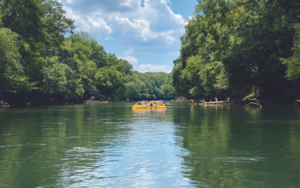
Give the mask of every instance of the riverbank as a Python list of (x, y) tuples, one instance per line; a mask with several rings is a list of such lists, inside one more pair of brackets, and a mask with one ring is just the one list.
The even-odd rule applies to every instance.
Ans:
[(200, 104), (198, 105), (223, 105), (232, 104), (247, 105), (245, 106), (252, 105), (256, 105), (261, 107), (267, 105), (300, 105), (300, 100), (285, 100), (287, 101), (281, 100), (265, 101), (265, 100), (253, 98), (252, 100), (251, 98), (244, 100), (230, 100), (230, 98), (228, 98), (224, 100), (220, 100), (220, 102), (216, 97), (214, 101), (210, 100), (210, 101), (189, 99), (179, 98), (175, 100), (178, 102), (188, 102), (194, 105)]
[(46, 101), (42, 101), (38, 103), (35, 102), (33, 103), (28, 102), (24, 104), (25, 103), (19, 104), (9, 103), (5, 101), (0, 101), (0, 107), (11, 107), (28, 106), (32, 106), (49, 105), (64, 105), (81, 104), (99, 104), (103, 103), (118, 102), (126, 102), (124, 101), (108, 101), (90, 100), (81, 100), (63, 101), (54, 101), (48, 100)]
[[(107, 100), (109, 99), (103, 100), (95, 100), (95, 98), (92, 98), (88, 100), (78, 100), (62, 101), (54, 100), (46, 99), (48, 100), (35, 101), (32, 103), (28, 101), (29, 102), (17, 103), (11, 103), (1, 100), (0, 101), (0, 107), (6, 107), (4, 108), (12, 107), (16, 107), (33, 106), (54, 105), (63, 105), (82, 104), (102, 104), (109, 103), (124, 102), (128, 102), (132, 103), (143, 100), (151, 101), (152, 100), (157, 100), (155, 99), (147, 99), (125, 100)], [(170, 100), (168, 99), (160, 99), (163, 100)]]

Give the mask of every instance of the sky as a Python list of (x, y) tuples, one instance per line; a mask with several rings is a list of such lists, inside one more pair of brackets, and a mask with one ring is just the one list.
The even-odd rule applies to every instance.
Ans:
[(185, 32), (184, 28), (186, 21), (193, 13), (198, 0), (58, 0), (64, 5), (63, 8), (66, 12), (67, 16), (75, 21), (76, 31), (82, 31), (88, 33), (102, 45), (107, 53), (113, 53), (119, 58), (125, 59), (133, 65), (133, 69), (142, 72), (171, 72), (173, 65), (173, 61), (179, 57), (180, 42), (180, 38)]

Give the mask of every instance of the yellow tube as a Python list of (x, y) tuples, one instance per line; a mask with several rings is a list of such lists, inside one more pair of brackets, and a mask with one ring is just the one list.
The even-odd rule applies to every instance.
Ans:
[(132, 109), (167, 109), (167, 106), (158, 106), (154, 107), (140, 106), (132, 106)]
[(146, 109), (148, 107), (145, 105), (142, 105), (138, 106), (132, 106), (132, 109)]

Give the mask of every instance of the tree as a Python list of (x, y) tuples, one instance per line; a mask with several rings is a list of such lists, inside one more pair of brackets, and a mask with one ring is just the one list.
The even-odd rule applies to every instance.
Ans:
[(293, 90), (294, 84), (284, 78), (286, 69), (284, 65), (280, 62), (280, 58), (287, 58), (292, 56), (293, 37), (295, 32), (294, 25), (300, 21), (299, 14), (300, 1), (294, 0), (289, 1), (277, 0), (271, 1), (263, 0), (259, 1), (253, 0), (235, 0), (231, 1), (223, 0), (200, 0), (197, 6), (195, 13), (186, 26), (186, 32), (181, 38), (181, 44), (180, 57), (174, 61), (174, 67), (172, 73), (173, 80), (172, 83), (178, 96), (183, 96), (197, 98), (210, 98), (219, 97), (224, 98), (230, 96), (233, 98), (243, 98), (248, 95), (264, 97), (280, 97), (288, 95), (288, 91)]
[(296, 30), (296, 35), (294, 39), (294, 46), (293, 51), (294, 49), (294, 55), (291, 57), (287, 59), (282, 59), (284, 65), (285, 64), (287, 67), (287, 75), (288, 79), (293, 80), (299, 80), (300, 78), (300, 25), (298, 24), (295, 26)]
[(10, 92), (27, 91), (31, 89), (34, 84), (28, 82), (28, 77), (26, 77), (23, 70), (23, 66), (20, 63), (20, 59), (21, 57), (18, 51), (19, 50), (18, 35), (10, 30), (6, 28), (0, 28), (0, 97)]

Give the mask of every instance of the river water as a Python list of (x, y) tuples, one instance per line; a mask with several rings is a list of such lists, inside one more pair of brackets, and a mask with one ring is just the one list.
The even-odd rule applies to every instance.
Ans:
[(143, 110), (133, 111), (130, 103), (120, 103), (32, 107), (28, 108), (0, 108), (0, 188), (67, 187), (145, 187), (158, 188), (179, 187), (240, 188), (300, 188), (300, 108), (295, 106), (273, 106), (260, 108), (235, 106), (192, 106), (183, 102), (167, 102), (168, 110)]

